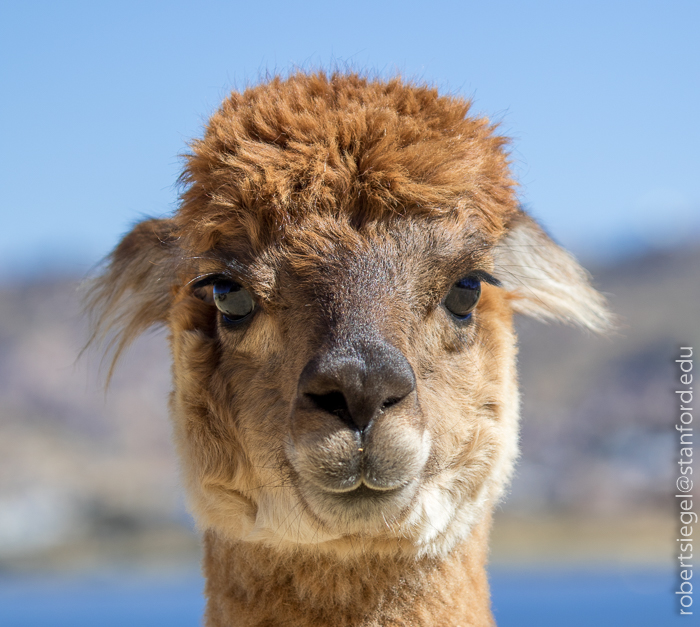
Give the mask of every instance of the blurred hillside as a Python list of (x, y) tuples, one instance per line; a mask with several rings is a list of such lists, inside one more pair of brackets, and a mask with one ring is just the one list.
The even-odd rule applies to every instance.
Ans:
[[(163, 332), (140, 340), (120, 364), (108, 393), (104, 394), (95, 355), (76, 359), (86, 337), (86, 321), (81, 315), (77, 282), (67, 280), (35, 281), (0, 288), (0, 569), (25, 564), (106, 556), (127, 558), (145, 553), (192, 558), (197, 546), (182, 500), (168, 423), (169, 357)], [(700, 348), (700, 245), (641, 256), (593, 270), (597, 285), (609, 295), (612, 307), (622, 320), (617, 334), (602, 339), (568, 328), (520, 321), (520, 367), (523, 395), (522, 457), (510, 495), (502, 509), (503, 528), (522, 535), (524, 519), (642, 519), (649, 516), (671, 520), (676, 451), (674, 386), (678, 374), (674, 363), (680, 344)], [(510, 538), (496, 534), (497, 543), (509, 544)]]
[(603, 339), (560, 326), (547, 326), (527, 320), (519, 322), (521, 345), (520, 372), (523, 396), (522, 459), (507, 507), (515, 509), (565, 509), (573, 512), (629, 515), (637, 512), (672, 508), (672, 487), (677, 471), (677, 432), (672, 429), (677, 413), (677, 399), (674, 394), (680, 373), (676, 363), (680, 346), (691, 346), (700, 351), (700, 246), (693, 246), (635, 257), (606, 267), (590, 268), (597, 286), (608, 296), (611, 308), (620, 317), (617, 332)]

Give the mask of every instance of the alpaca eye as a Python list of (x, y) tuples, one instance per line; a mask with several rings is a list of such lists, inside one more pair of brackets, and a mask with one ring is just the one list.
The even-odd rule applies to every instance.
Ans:
[(479, 279), (473, 276), (468, 276), (457, 281), (452, 287), (445, 298), (443, 302), (448, 311), (456, 318), (460, 320), (466, 320), (470, 318), (472, 313), (478, 302), (481, 294), (481, 283)]
[(237, 323), (242, 321), (248, 317), (253, 311), (255, 306), (253, 299), (250, 293), (240, 285), (230, 280), (218, 280), (213, 285), (213, 296), (214, 302), (217, 308), (223, 315), (225, 321), (231, 323)]

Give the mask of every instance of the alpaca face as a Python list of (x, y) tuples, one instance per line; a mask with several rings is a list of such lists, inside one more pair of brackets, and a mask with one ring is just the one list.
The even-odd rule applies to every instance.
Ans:
[(109, 268), (94, 284), (92, 307), (99, 313), (96, 334), (114, 332), (117, 351), (154, 323), (168, 326), (173, 356), (174, 389), (170, 406), (190, 504), (199, 525), (234, 539), (285, 548), (308, 546), (342, 555), (358, 549), (428, 555), (445, 554), (483, 518), (506, 486), (517, 451), (518, 400), (512, 313), (576, 322), (598, 331), (608, 323), (603, 300), (589, 285), (584, 271), (517, 206), (503, 143), (486, 120), (468, 117), (469, 104), (423, 87), (344, 76), (297, 75), (232, 95), (210, 121), (205, 137), (193, 144), (182, 180), (186, 185), (181, 207), (171, 219), (144, 221), (127, 235), (111, 256)]
[[(264, 257), (246, 267), (225, 263), (197, 274), (211, 273), (177, 304), (172, 316), (176, 388), (172, 402), (181, 452), (187, 463), (194, 506), (204, 522), (238, 538), (285, 544), (312, 544), (342, 550), (356, 538), (421, 551), (439, 551), (464, 534), (505, 484), (515, 454), (517, 407), (511, 315), (493, 273), (493, 260), (476, 232), (455, 238), (451, 221), (393, 220), (361, 231), (332, 218), (310, 226), (302, 224)], [(216, 301), (216, 293), (232, 291), (249, 293), (254, 306), (244, 318), (231, 319), (231, 307)]]

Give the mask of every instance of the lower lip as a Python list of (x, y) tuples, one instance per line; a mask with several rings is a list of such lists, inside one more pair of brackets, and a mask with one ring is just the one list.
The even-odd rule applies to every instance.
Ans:
[(376, 500), (386, 498), (390, 498), (399, 493), (402, 489), (402, 487), (380, 490), (371, 488), (363, 483), (351, 490), (340, 492), (330, 492), (338, 498), (346, 500)]

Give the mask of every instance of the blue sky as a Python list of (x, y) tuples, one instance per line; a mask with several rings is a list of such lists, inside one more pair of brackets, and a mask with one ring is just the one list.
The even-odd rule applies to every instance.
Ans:
[(521, 199), (558, 240), (583, 256), (610, 255), (642, 245), (669, 245), (700, 234), (700, 4), (696, 0), (655, 2), (386, 2), (358, 0), (352, 3), (308, 2), (33, 2), (3, 2), (0, 8), (0, 138), (0, 206), (5, 226), (0, 232), (0, 277), (58, 270), (82, 273), (109, 251), (122, 233), (141, 217), (166, 214), (176, 209), (179, 156), (228, 92), (258, 81), (267, 71), (340, 66), (417, 79), (474, 99), (474, 110), (501, 122), (502, 131), (513, 138), (514, 172), (521, 183)]

